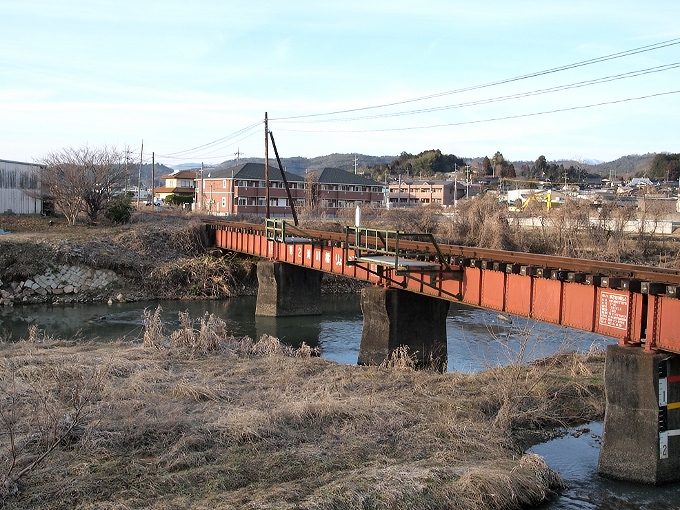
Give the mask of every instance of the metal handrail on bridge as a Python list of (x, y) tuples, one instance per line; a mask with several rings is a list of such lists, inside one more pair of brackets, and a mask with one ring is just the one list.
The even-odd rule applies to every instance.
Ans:
[[(384, 267), (394, 270), (396, 275), (412, 279), (429, 286), (434, 286), (440, 281), (445, 279), (462, 278), (462, 271), (453, 269), (439, 247), (433, 235), (425, 233), (408, 233), (401, 231), (348, 226), (345, 229), (344, 258), (347, 265), (362, 265), (365, 270), (400, 286), (406, 286), (406, 281), (400, 282), (389, 277), (385, 272)], [(402, 248), (402, 241), (417, 241), (426, 249), (417, 251)], [(413, 274), (429, 274), (429, 282), (413, 275)], [(370, 267), (371, 263), (379, 268), (374, 272)]]
[[(265, 234), (267, 239), (285, 243), (286, 244), (308, 244), (313, 243), (313, 238), (305, 232), (300, 229), (296, 226), (292, 226), (284, 220), (280, 219), (266, 219), (265, 226)], [(291, 233), (294, 235), (287, 235)]]

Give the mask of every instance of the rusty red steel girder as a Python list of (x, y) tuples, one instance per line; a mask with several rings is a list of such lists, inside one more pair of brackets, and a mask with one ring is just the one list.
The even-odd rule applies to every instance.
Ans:
[[(346, 233), (304, 230), (310, 241), (288, 244), (267, 238), (264, 225), (210, 220), (206, 225), (215, 231), (216, 247), (311, 268), (383, 285), (399, 286), (407, 290), (449, 300), (613, 337), (625, 344), (644, 344), (646, 349), (680, 353), (680, 270), (668, 269), (543, 255), (440, 244), (439, 249), (455, 271), (447, 273), (444, 266), (435, 279), (431, 272), (414, 269), (407, 276), (395, 269), (354, 262), (345, 248)], [(419, 259), (436, 256), (433, 246), (422, 242), (401, 240), (400, 247), (418, 254)]]

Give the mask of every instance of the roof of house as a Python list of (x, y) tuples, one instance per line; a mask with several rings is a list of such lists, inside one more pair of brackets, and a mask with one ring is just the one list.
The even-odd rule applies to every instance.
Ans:
[(161, 193), (182, 194), (189, 194), (193, 195), (195, 192), (195, 188), (179, 187), (171, 187), (163, 186), (154, 188), (154, 193)]
[(354, 174), (338, 168), (324, 168), (324, 169), (311, 172), (308, 172), (317, 175), (319, 183), (346, 184), (351, 184), (369, 186), (381, 186), (380, 182), (355, 174)]
[(160, 179), (168, 180), (169, 179), (192, 179), (192, 180), (197, 178), (199, 174), (197, 172), (189, 170), (184, 170), (170, 174), (167, 174), (160, 177)]
[[(265, 167), (263, 163), (245, 163), (236, 166), (209, 173), (208, 176), (203, 175), (205, 179), (221, 179), (234, 177), (234, 179), (243, 179), (264, 180), (265, 176)], [(280, 170), (277, 166), (269, 165), (269, 177), (270, 181), (282, 181)], [(305, 180), (300, 175), (285, 171), (285, 176), (288, 182), (302, 182)]]
[[(456, 181), (452, 181), (446, 180), (447, 181), (437, 180), (429, 180), (431, 181), (423, 180), (414, 180), (408, 181), (402, 180), (400, 185), (412, 186), (424, 186), (428, 185), (430, 186), (434, 185), (439, 186), (452, 186), (456, 185)], [(399, 185), (399, 181), (392, 181), (389, 185)], [(458, 181), (457, 184), (461, 186), (465, 185), (465, 181)]]

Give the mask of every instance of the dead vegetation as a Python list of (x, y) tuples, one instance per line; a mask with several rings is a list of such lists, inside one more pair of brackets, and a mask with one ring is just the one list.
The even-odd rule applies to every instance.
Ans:
[[(0, 279), (7, 284), (27, 279), (43, 273), (48, 267), (62, 264), (83, 265), (97, 269), (111, 269), (124, 278), (125, 288), (114, 290), (116, 294), (122, 290), (126, 299), (173, 298), (221, 299), (235, 295), (252, 294), (257, 286), (253, 259), (222, 253), (218, 258), (208, 253), (209, 240), (204, 226), (197, 217), (184, 214), (171, 216), (136, 213), (131, 224), (116, 227), (76, 225), (68, 227), (62, 224), (63, 220), (49, 220), (39, 217), (2, 216), (0, 223), (7, 230), (17, 232), (12, 236), (0, 236)], [(102, 297), (90, 296), (95, 300)]]
[[(2, 499), (5, 508), (253, 508), (346, 509), (519, 508), (541, 502), (562, 486), (559, 478), (538, 456), (521, 454), (520, 431), (601, 418), (603, 354), (571, 354), (523, 367), (521, 371), (498, 368), (478, 374), (440, 373), (412, 370), (409, 352), (401, 352), (382, 367), (360, 367), (337, 364), (320, 358), (308, 349), (293, 350), (269, 336), (256, 340), (227, 337), (220, 320), (209, 315), (196, 319), (181, 315), (179, 330), (167, 332), (156, 312), (147, 311), (144, 346), (59, 342), (34, 331), (30, 339), (1, 346), (0, 385), (4, 410), (13, 410), (0, 426), (0, 452), (5, 488)], [(511, 399), (502, 389), (512, 386), (521, 398)], [(51, 447), (49, 454), (33, 465)]]
[[(649, 206), (642, 212), (631, 206), (621, 206), (606, 204), (597, 207), (583, 201), (569, 200), (564, 204), (549, 211), (540, 202), (530, 204), (524, 212), (510, 213), (506, 204), (500, 203), (495, 195), (486, 194), (459, 202), (455, 210), (431, 206), (406, 209), (362, 209), (362, 224), (367, 227), (396, 230), (412, 233), (432, 233), (441, 243), (579, 258), (667, 267), (680, 268), (680, 246), (677, 235), (664, 236), (639, 228), (633, 232), (624, 231), (625, 224), (631, 220), (647, 220), (652, 226), (667, 216), (657, 207)], [(344, 225), (354, 224), (354, 209), (348, 209), (345, 214), (336, 220), (323, 221), (320, 217), (303, 218), (303, 227), (324, 230), (341, 231)], [(535, 217), (535, 227), (520, 226), (516, 219)]]

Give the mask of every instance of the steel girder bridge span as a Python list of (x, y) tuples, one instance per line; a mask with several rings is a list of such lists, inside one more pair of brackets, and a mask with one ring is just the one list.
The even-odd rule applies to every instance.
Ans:
[(625, 480), (658, 483), (680, 480), (680, 299), (680, 271), (623, 264), (438, 244), (431, 234), (347, 226), (343, 233), (299, 229), (281, 220), (267, 220), (264, 225), (218, 221), (205, 223), (219, 248), (260, 257), (267, 261), (258, 265), (258, 315), (299, 315), (320, 313), (320, 284), (323, 271), (375, 284), (362, 292), (363, 330), (358, 363), (379, 363), (401, 344), (419, 352), (420, 359), (445, 367), (446, 349), (445, 320), (449, 302), (453, 301), (616, 338), (619, 344), (608, 347), (605, 371), (607, 406), (599, 470), (604, 475)]

